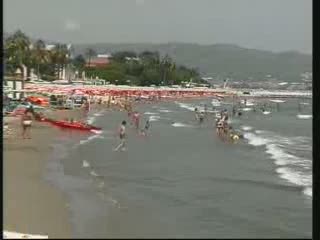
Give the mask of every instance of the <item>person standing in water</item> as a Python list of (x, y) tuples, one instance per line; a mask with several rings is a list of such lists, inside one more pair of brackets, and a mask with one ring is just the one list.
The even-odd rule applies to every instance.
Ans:
[(146, 136), (148, 131), (150, 127), (150, 120), (148, 119), (147, 118), (144, 129), (143, 128), (141, 132), (143, 136)]
[(198, 121), (199, 121), (199, 112), (197, 106), (194, 110), (195, 114), (195, 120)]
[(140, 121), (140, 116), (139, 112), (135, 111), (133, 115), (133, 121), (134, 125), (137, 130), (139, 129)]
[(122, 151), (125, 151), (126, 150), (125, 146), (126, 148), (126, 122), (127, 121), (123, 120), (119, 128), (119, 132), (118, 130), (119, 135), (120, 143), (114, 150), (114, 151), (118, 151), (121, 148)]
[(232, 116), (235, 116), (236, 114), (236, 109), (234, 105), (232, 111)]
[(202, 112), (200, 112), (198, 116), (199, 123), (200, 125), (204, 122), (205, 114)]
[(208, 116), (208, 109), (207, 104), (204, 104), (204, 113), (206, 120)]
[(84, 111), (82, 112), (84, 112), (84, 116), (87, 116), (90, 110), (90, 105), (89, 100), (84, 100), (83, 104), (82, 105)]

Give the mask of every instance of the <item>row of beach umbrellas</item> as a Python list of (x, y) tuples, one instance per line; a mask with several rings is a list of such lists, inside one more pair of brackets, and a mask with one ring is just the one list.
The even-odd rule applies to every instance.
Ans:
[(232, 94), (226, 94), (225, 91), (219, 91), (211, 89), (172, 89), (140, 88), (126, 87), (128, 88), (114, 87), (90, 86), (76, 86), (54, 85), (45, 85), (27, 84), (25, 87), (25, 92), (36, 93), (43, 93), (55, 95), (80, 95), (103, 96), (134, 96), (147, 97), (152, 96), (171, 97), (194, 97), (203, 96), (220, 97)]

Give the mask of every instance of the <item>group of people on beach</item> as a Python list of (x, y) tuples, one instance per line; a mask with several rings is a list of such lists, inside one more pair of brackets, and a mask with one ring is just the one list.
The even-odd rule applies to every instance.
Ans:
[[(232, 127), (228, 122), (229, 116), (227, 109), (224, 109), (219, 113), (217, 119), (216, 117), (215, 125), (217, 136), (224, 140), (230, 140), (234, 142), (234, 141), (238, 140), (243, 137), (242, 134), (235, 132)], [(195, 120), (199, 123), (200, 127), (203, 123), (205, 119), (209, 120), (209, 114), (208, 109), (206, 103), (203, 108), (203, 112), (202, 110), (201, 112), (197, 106), (194, 110), (195, 114)], [(239, 116), (243, 115), (241, 111), (236, 111), (234, 107), (232, 113), (234, 117), (235, 115)], [(214, 108), (213, 106), (213, 110), (215, 110)]]
[[(143, 128), (140, 128), (141, 116), (141, 114), (137, 111), (133, 111), (132, 109), (132, 105), (130, 104), (131, 105), (124, 104), (124, 110), (126, 110), (129, 121), (139, 135), (143, 136), (147, 136), (150, 126), (150, 119), (147, 119)], [(127, 136), (126, 131), (127, 121), (123, 120), (120, 125), (118, 130), (118, 134), (120, 142), (118, 146), (113, 150), (117, 152), (120, 148), (123, 152), (124, 151), (126, 150), (126, 140)]]
[(219, 116), (216, 120), (216, 132), (218, 136), (224, 140), (235, 142), (236, 141), (243, 137), (243, 135), (239, 133), (236, 132), (228, 122), (229, 117), (227, 109), (224, 109), (224, 110), (220, 112), (220, 118)]
[[(145, 123), (142, 129), (140, 126), (141, 120), (141, 115), (138, 111), (134, 110), (133, 109), (133, 104), (134, 102), (149, 103), (155, 101), (160, 100), (160, 97), (156, 98), (157, 97), (154, 97), (144, 100), (140, 97), (138, 97), (133, 100), (129, 100), (127, 96), (125, 98), (117, 101), (113, 98), (109, 98), (107, 106), (110, 108), (114, 107), (119, 110), (127, 112), (128, 121), (129, 121), (131, 126), (135, 129), (140, 136), (147, 136), (149, 130), (151, 125), (150, 122), (150, 118), (146, 119)], [(127, 121), (123, 120), (120, 125), (117, 132), (119, 137), (120, 142), (116, 148), (114, 148), (114, 152), (120, 150), (124, 151), (126, 150), (126, 146), (127, 132), (126, 134)]]

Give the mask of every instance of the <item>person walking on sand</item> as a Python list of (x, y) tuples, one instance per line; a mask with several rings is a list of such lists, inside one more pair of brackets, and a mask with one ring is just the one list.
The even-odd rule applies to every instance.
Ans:
[(32, 123), (32, 114), (29, 109), (26, 109), (24, 113), (21, 118), (22, 134), (22, 138), (24, 139), (29, 138), (27, 139), (31, 139), (30, 132), (32, 130), (30, 130)]
[(121, 148), (122, 151), (125, 151), (126, 150), (125, 145), (126, 147), (126, 122), (127, 121), (123, 120), (120, 126), (118, 131), (120, 140), (120, 144), (114, 149), (114, 151), (118, 151)]

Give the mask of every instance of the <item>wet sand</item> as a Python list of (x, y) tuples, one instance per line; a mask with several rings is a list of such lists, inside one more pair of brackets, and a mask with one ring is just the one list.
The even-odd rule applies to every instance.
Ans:
[[(71, 238), (71, 225), (69, 221), (69, 215), (64, 194), (56, 189), (44, 180), (43, 176), (45, 172), (46, 162), (52, 151), (51, 143), (58, 133), (57, 129), (44, 123), (33, 121), (31, 132), (32, 139), (22, 139), (21, 134), (20, 121), (11, 118), (8, 122), (12, 131), (8, 137), (4, 139), (4, 156), (3, 161), (4, 173), (3, 196), (4, 221), (3, 226), (5, 230), (31, 234), (47, 235), (51, 238)], [(54, 111), (50, 115), (58, 119), (62, 119), (66, 117), (73, 117), (78, 120), (81, 113), (77, 111)]]

